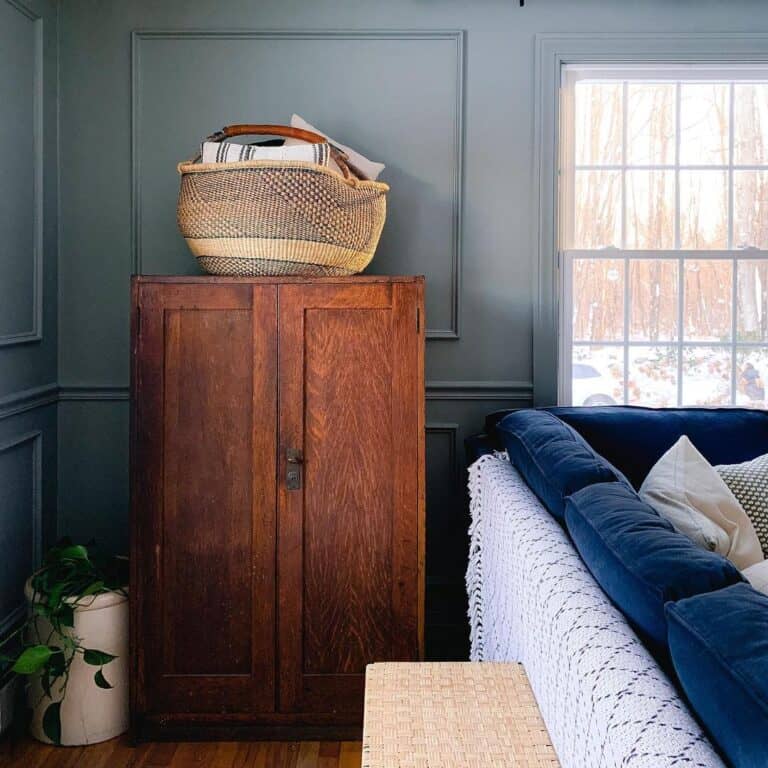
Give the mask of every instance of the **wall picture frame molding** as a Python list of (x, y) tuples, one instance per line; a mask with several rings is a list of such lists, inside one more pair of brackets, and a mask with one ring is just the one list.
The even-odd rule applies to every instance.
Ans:
[(466, 34), (464, 30), (423, 29), (403, 30), (378, 29), (342, 30), (230, 30), (208, 29), (137, 29), (132, 32), (131, 47), (131, 245), (133, 274), (143, 274), (146, 267), (142, 241), (142, 166), (139, 136), (142, 118), (142, 54), (148, 44), (159, 41), (211, 41), (215, 40), (278, 41), (405, 41), (426, 43), (440, 41), (452, 43), (455, 47), (453, 72), (449, 74), (453, 79), (454, 116), (451, 139), (453, 157), (449, 158), (453, 168), (450, 195), (450, 246), (446, 261), (446, 270), (449, 276), (447, 323), (427, 328), (426, 335), (428, 340), (457, 340), (461, 338), (462, 316), (462, 247), (463, 239), (465, 122)]
[[(43, 190), (43, 101), (44, 97), (43, 38), (43, 18), (21, 0), (0, 0), (5, 6), (10, 8), (32, 25), (33, 51), (33, 69), (31, 73), (32, 128), (33, 134), (32, 158), (33, 196), (31, 270), (30, 278), (31, 308), (31, 323), (28, 329), (4, 331), (0, 327), (0, 348), (31, 343), (41, 342), (43, 338), (43, 221), (44, 217)], [(24, 255), (18, 253), (13, 256), (18, 259)]]

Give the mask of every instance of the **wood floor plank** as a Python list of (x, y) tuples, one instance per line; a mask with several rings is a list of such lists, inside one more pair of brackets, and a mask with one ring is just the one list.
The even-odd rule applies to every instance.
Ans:
[(209, 764), (210, 768), (233, 768), (233, 767), (238, 750), (238, 746), (237, 742), (220, 742), (217, 746), (215, 756)]
[(290, 744), (285, 742), (270, 742), (266, 761), (265, 768), (288, 768), (289, 764), (290, 750)]
[(189, 742), (183, 743), (157, 742), (132, 745), (126, 735), (110, 741), (85, 747), (55, 747), (39, 743), (28, 737), (12, 742), (6, 740), (0, 744), (0, 768), (361, 768), (361, 742)]
[(252, 768), (256, 763), (256, 757), (259, 750), (259, 744), (251, 742), (238, 742), (237, 749), (233, 762), (232, 768)]
[(362, 743), (355, 741), (353, 742), (342, 742), (340, 748), (338, 768), (361, 768), (362, 756)]
[(110, 768), (123, 765), (124, 761), (120, 754), (123, 746), (119, 738), (117, 739), (103, 742), (84, 748), (78, 768)]
[(217, 749), (217, 744), (206, 742), (185, 742), (179, 744), (170, 764), (170, 768), (194, 768), (197, 766), (206, 766), (214, 759)]
[(50, 750), (46, 758), (41, 764), (41, 768), (74, 768), (78, 766), (83, 756), (83, 747), (59, 747)]
[(338, 768), (338, 762), (340, 751), (340, 742), (321, 742), (320, 744), (319, 755), (317, 764), (318, 768)]
[(302, 742), (299, 746), (296, 768), (317, 768), (319, 758), (320, 742)]
[(0, 766), (9, 766), (9, 768), (39, 768), (53, 748), (36, 742), (29, 738), (19, 739), (6, 740), (0, 748)]
[(171, 742), (158, 742), (150, 744), (143, 762), (142, 768), (167, 768), (171, 765), (179, 744)]

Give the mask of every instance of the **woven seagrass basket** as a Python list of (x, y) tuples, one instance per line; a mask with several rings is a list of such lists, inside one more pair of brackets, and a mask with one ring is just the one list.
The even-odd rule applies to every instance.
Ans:
[[(181, 181), (177, 212), (178, 226), (201, 267), (210, 274), (245, 276), (280, 275), (331, 276), (351, 275), (364, 270), (373, 257), (386, 218), (386, 184), (359, 180), (350, 173), (342, 156), (334, 156), (344, 174), (310, 162), (260, 160), (220, 163), (185, 162), (178, 165)], [(232, 125), (207, 140), (219, 141), (238, 135), (267, 135), (288, 136), (317, 144), (326, 140), (317, 134), (284, 126)]]

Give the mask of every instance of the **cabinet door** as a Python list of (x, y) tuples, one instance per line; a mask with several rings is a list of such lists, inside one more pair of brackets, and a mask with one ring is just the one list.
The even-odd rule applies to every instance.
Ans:
[(279, 352), (280, 403), (279, 530), (279, 701), (282, 712), (325, 712), (352, 724), (361, 720), (365, 665), (378, 660), (413, 660), (419, 657), (420, 610), (420, 475), (423, 425), (422, 332), (419, 322), (421, 283), (288, 284), (280, 287)]
[(133, 594), (134, 651), (137, 665), (134, 708), (138, 714), (244, 713), (274, 711), (276, 436), (276, 287), (224, 283), (216, 285), (174, 284), (140, 284), (135, 335), (132, 558), (134, 563)]

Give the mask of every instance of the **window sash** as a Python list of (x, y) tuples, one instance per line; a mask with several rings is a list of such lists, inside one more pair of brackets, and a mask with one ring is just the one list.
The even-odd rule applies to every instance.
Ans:
[[(768, 250), (753, 248), (714, 251), (682, 250), (626, 250), (615, 248), (599, 249), (573, 249), (560, 252), (561, 300), (558, 399), (559, 404), (572, 404), (572, 372), (574, 347), (614, 348), (623, 350), (623, 404), (627, 404), (630, 373), (630, 349), (654, 347), (675, 349), (677, 358), (677, 407), (684, 404), (683, 350), (687, 348), (714, 348), (728, 350), (730, 354), (730, 380), (731, 404), (736, 404), (737, 382), (737, 357), (740, 350), (768, 349), (768, 341), (746, 341), (738, 339), (738, 266), (740, 262), (768, 261)], [(623, 338), (619, 340), (600, 340), (574, 339), (573, 334), (573, 263), (575, 259), (623, 260)], [(684, 324), (685, 296), (685, 262), (692, 260), (708, 260), (732, 261), (731, 310), (730, 341), (686, 340)], [(677, 331), (675, 339), (658, 341), (630, 339), (631, 311), (630, 262), (653, 260), (674, 261), (677, 265)]]
[[(742, 82), (768, 83), (768, 68), (751, 65), (654, 65), (646, 66), (585, 65), (563, 66), (560, 106), (559, 209), (566, 214), (560, 217), (559, 242), (564, 245), (558, 253), (560, 304), (559, 321), (559, 367), (558, 398), (561, 403), (571, 403), (573, 352), (575, 346), (613, 347), (623, 349), (623, 395), (626, 403), (630, 376), (629, 359), (631, 348), (655, 346), (674, 349), (677, 357), (677, 404), (683, 403), (683, 349), (702, 347), (730, 350), (731, 403), (736, 403), (737, 386), (737, 356), (740, 350), (768, 349), (768, 342), (738, 342), (738, 265), (740, 261), (768, 259), (768, 251), (757, 247), (735, 248), (734, 172), (743, 171), (768, 171), (768, 165), (735, 163), (734, 128), (735, 87)], [(573, 340), (573, 259), (590, 259), (624, 260), (624, 339), (603, 342)], [(673, 341), (656, 342), (630, 340), (629, 263), (635, 259), (657, 259), (674, 260), (677, 264), (677, 338)], [(681, 164), (681, 94), (683, 85), (696, 82), (728, 84), (729, 126), (727, 164)], [(575, 164), (575, 112), (574, 85), (585, 82), (615, 82), (622, 83), (621, 162), (610, 164)], [(731, 312), (730, 342), (686, 341), (684, 328), (685, 292), (685, 261), (689, 260), (724, 259), (732, 261)], [(675, 84), (674, 139), (674, 157), (672, 163), (637, 165), (628, 163), (628, 87), (632, 81)], [(627, 248), (627, 173), (632, 171), (671, 171), (674, 175), (674, 248), (662, 250), (633, 250)], [(681, 248), (680, 173), (687, 171), (718, 171), (727, 175), (727, 243), (724, 249), (689, 250)], [(575, 196), (576, 171), (611, 171), (620, 173), (620, 243), (601, 249), (574, 248)]]
[[(734, 218), (735, 174), (741, 171), (768, 172), (768, 164), (736, 163), (734, 141), (735, 89), (740, 83), (768, 84), (768, 67), (759, 68), (728, 65), (716, 68), (694, 65), (653, 68), (640, 66), (621, 69), (597, 66), (565, 66), (562, 71), (559, 176), (560, 210), (565, 214), (560, 221), (559, 241), (567, 250), (575, 247), (576, 196), (575, 192), (576, 176), (579, 171), (617, 172), (621, 175), (620, 211), (621, 223), (621, 242), (609, 244), (618, 248), (627, 248), (627, 173), (634, 171), (668, 171), (674, 174), (674, 249), (681, 249), (680, 224), (680, 174), (692, 171), (720, 172), (727, 174), (727, 249), (734, 249)], [(696, 82), (721, 83), (729, 86), (728, 101), (729, 130), (727, 163), (698, 164), (681, 162), (681, 102), (682, 86)], [(628, 87), (633, 81), (642, 83), (665, 82), (675, 85), (674, 148), (674, 163), (628, 164)], [(621, 163), (575, 163), (575, 85), (580, 82), (616, 83), (622, 85)]]

